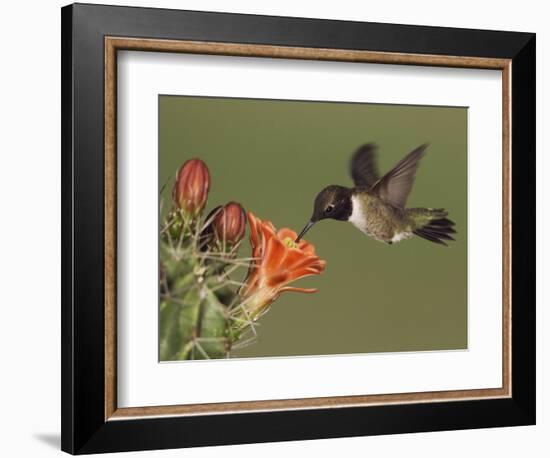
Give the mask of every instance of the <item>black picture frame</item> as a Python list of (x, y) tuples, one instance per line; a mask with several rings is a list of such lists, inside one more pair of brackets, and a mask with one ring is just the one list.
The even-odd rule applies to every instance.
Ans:
[[(75, 454), (342, 437), (535, 424), (535, 338), (535, 34), (526, 33), (278, 17), (79, 4), (62, 7), (62, 412), (62, 450)], [(104, 407), (105, 390), (104, 257), (104, 36), (130, 37), (286, 46), (511, 59), (512, 220), (512, 349), (511, 353), (512, 393), (511, 398), (420, 403), (211, 415), (182, 416), (106, 421)]]

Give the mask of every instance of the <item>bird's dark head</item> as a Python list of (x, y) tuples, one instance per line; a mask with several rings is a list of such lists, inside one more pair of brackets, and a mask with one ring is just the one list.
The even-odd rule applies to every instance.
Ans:
[(351, 190), (345, 187), (336, 185), (331, 185), (320, 191), (315, 198), (313, 214), (312, 213), (311, 221), (315, 223), (323, 219), (334, 219), (343, 221), (347, 221), (352, 213)]
[(325, 219), (333, 219), (341, 221), (347, 221), (352, 213), (351, 189), (342, 186), (332, 185), (325, 188), (318, 193), (315, 199), (313, 213), (308, 223), (295, 241), (299, 241), (312, 226), (319, 221)]

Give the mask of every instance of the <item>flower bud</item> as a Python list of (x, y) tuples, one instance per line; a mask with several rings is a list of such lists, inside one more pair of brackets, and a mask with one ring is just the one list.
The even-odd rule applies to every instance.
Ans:
[(210, 185), (210, 175), (206, 165), (201, 159), (192, 159), (185, 162), (178, 171), (176, 177), (176, 182), (173, 188), (173, 196), (174, 204), (184, 212), (187, 216), (194, 217), (198, 216), (202, 211), (206, 203)]
[(246, 216), (245, 212), (240, 204), (235, 202), (230, 202), (218, 211), (212, 223), (213, 229), (217, 239), (228, 244), (235, 244), (242, 240), (244, 236), (246, 228)]

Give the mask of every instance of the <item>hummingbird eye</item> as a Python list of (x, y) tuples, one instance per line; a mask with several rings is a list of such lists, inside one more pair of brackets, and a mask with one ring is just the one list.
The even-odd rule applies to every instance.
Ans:
[(330, 204), (332, 205), (328, 205), (325, 209), (325, 212), (328, 213), (332, 212), (333, 208), (334, 210), (334, 205)]

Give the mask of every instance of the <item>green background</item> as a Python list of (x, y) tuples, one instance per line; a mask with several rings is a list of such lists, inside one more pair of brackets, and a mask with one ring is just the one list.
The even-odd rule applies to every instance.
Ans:
[(295, 285), (320, 289), (314, 294), (284, 293), (260, 321), (258, 342), (234, 353), (234, 357), (253, 357), (458, 349), (467, 348), (467, 108), (237, 99), (176, 96), (159, 96), (159, 122), (160, 186), (170, 179), (163, 196), (168, 202), (175, 171), (187, 159), (198, 157), (206, 162), (210, 170), (212, 182), (207, 210), (231, 200), (237, 201), (260, 218), (271, 220), (278, 228), (284, 226), (299, 231), (309, 219), (315, 194), (328, 184), (352, 185), (348, 173), (348, 162), (353, 151), (364, 142), (378, 143), (380, 173), (384, 173), (413, 148), (428, 141), (430, 145), (420, 165), (415, 184), (407, 205), (411, 207), (445, 207), (456, 224), (458, 241), (446, 248), (416, 237), (391, 246), (370, 239), (350, 224), (329, 220), (317, 224), (306, 236), (327, 263), (325, 274), (300, 280)]

